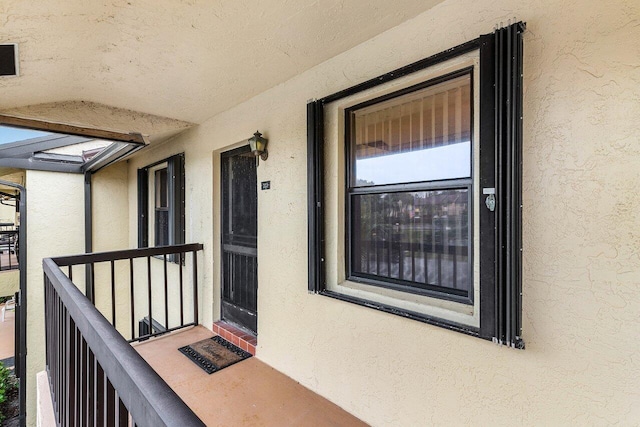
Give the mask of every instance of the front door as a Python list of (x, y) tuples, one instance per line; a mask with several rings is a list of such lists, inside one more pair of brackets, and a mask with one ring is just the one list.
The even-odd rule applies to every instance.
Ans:
[(256, 159), (251, 154), (248, 146), (222, 154), (222, 207), (222, 288), (221, 311), (222, 319), (239, 325), (257, 333), (257, 192)]

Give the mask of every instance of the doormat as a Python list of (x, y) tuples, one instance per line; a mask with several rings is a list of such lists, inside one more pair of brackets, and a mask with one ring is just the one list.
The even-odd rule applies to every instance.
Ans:
[(206, 339), (177, 349), (195, 363), (207, 373), (211, 374), (252, 356), (252, 355), (229, 342), (219, 336)]

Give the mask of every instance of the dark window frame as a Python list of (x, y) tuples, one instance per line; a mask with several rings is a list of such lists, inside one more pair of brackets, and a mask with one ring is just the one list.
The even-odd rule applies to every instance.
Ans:
[[(155, 193), (151, 204), (149, 200), (150, 171), (155, 167), (163, 163), (167, 163), (167, 181), (168, 193), (167, 197), (168, 223), (168, 245), (185, 244), (185, 179), (184, 152), (153, 163), (142, 168), (138, 169), (138, 248), (144, 248), (149, 246), (149, 217), (150, 209), (156, 209)], [(171, 262), (178, 262), (177, 257), (170, 257)], [(156, 223), (153, 230), (156, 231)], [(154, 189), (155, 187), (155, 175), (154, 178)]]
[[(523, 350), (522, 324), (522, 66), (524, 23), (519, 22), (424, 59), (320, 99), (309, 101), (307, 105), (308, 227), (308, 291), (427, 323)], [(324, 182), (324, 109), (325, 105), (419, 71), (478, 49), (480, 59), (479, 140), (476, 149), (480, 150), (479, 179), (476, 185), (481, 189), (494, 188), (496, 203), (495, 213), (484, 207), (484, 200), (480, 201), (480, 217), (473, 220), (479, 223), (480, 241), (480, 327), (474, 327), (372, 301), (343, 294), (327, 289), (325, 255)], [(480, 191), (480, 198), (485, 199), (484, 191)]]
[[(469, 249), (468, 259), (470, 278), (473, 282), (473, 257), (474, 253), (473, 244), (473, 213), (474, 199), (473, 194), (474, 186), (473, 179), (474, 169), (473, 150), (477, 148), (474, 139), (474, 67), (463, 68), (357, 104), (346, 108), (344, 112), (345, 123), (344, 127), (345, 180), (345, 220), (346, 224), (345, 253), (345, 268), (347, 280), (414, 294), (423, 295), (470, 305), (474, 304), (474, 287), (472, 283), (466, 294), (442, 287), (425, 284), (418, 286), (412, 286), (410, 281), (387, 277), (381, 278), (361, 273), (354, 272), (352, 265), (352, 240), (353, 232), (352, 225), (354, 221), (352, 205), (353, 196), (380, 193), (391, 194), (412, 191), (423, 191), (464, 189), (468, 190), (468, 199), (469, 213), (467, 221)], [(397, 99), (423, 89), (447, 82), (467, 75), (470, 79), (470, 92), (471, 96), (470, 111), (470, 174), (469, 178), (444, 179), (405, 183), (401, 182), (389, 184), (366, 186), (358, 186), (353, 184), (352, 145), (352, 113), (360, 109), (375, 105), (393, 99)]]

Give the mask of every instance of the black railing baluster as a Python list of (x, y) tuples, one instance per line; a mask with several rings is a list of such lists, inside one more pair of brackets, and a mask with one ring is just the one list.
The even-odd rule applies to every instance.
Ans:
[(167, 255), (163, 253), (163, 261), (164, 283), (164, 301), (165, 322), (164, 327), (169, 330), (168, 315), (168, 287), (167, 264)]
[(68, 267), (68, 276), (71, 281), (73, 281), (72, 267), (74, 266), (70, 265)]
[(75, 425), (75, 405), (77, 401), (75, 397), (76, 396), (75, 389), (75, 336), (76, 338), (75, 329), (75, 323), (71, 318), (68, 331), (69, 337), (68, 356), (69, 354), (68, 379), (68, 383), (66, 396), (67, 408), (66, 414), (67, 422), (64, 424), (72, 426)]
[(116, 425), (116, 399), (115, 390), (111, 382), (107, 378), (106, 383), (107, 389), (105, 394), (106, 400), (106, 421), (105, 425), (110, 427)]
[(81, 347), (80, 349), (81, 353), (80, 374), (81, 382), (80, 386), (81, 392), (80, 416), (79, 420), (82, 425), (86, 425), (86, 422), (88, 402), (87, 387), (88, 383), (87, 372), (88, 372), (87, 365), (88, 361), (87, 348), (86, 342), (83, 337), (81, 340)]
[(90, 266), (91, 272), (90, 270), (91, 281), (90, 279), (90, 284), (88, 284), (88, 288), (91, 290), (89, 298), (91, 302), (95, 305), (95, 267), (94, 263), (91, 263)]
[[(51, 349), (51, 369), (53, 370), (52, 375), (52, 385), (54, 390), (61, 390), (60, 385), (59, 377), (60, 367), (59, 360), (61, 359), (58, 351)], [(55, 334), (55, 331), (59, 331), (60, 327), (59, 316), (60, 314), (57, 308), (57, 302), (55, 296), (56, 295), (52, 295), (52, 302), (50, 306), (50, 314), (53, 321), (53, 324), (49, 330), (51, 334)], [(59, 412), (60, 401), (60, 395), (58, 395), (58, 402), (53, 403), (56, 405), (56, 412)], [(51, 345), (53, 345), (53, 336), (52, 338)]]
[(95, 426), (100, 426), (104, 425), (105, 415), (105, 408), (104, 404), (105, 400), (105, 375), (101, 365), (96, 361), (96, 385), (95, 402), (96, 406), (95, 413)]
[[(65, 370), (65, 365), (68, 363), (66, 357), (70, 357), (72, 350), (68, 345), (61, 351), (57, 351), (55, 355), (56, 376), (55, 378), (57, 386), (61, 393), (58, 403), (59, 410), (62, 410), (62, 407), (65, 403), (64, 394), (68, 389), (70, 381), (69, 377), (63, 373)], [(59, 319), (65, 318), (65, 322), (59, 321), (55, 329), (67, 337), (67, 341), (73, 346), (73, 342), (71, 339), (72, 328), (73, 326), (64, 309), (62, 302), (56, 294), (55, 303), (55, 316)], [(65, 417), (69, 417), (68, 412)]]
[[(62, 405), (65, 403), (63, 398), (68, 382), (68, 378), (63, 373), (66, 362), (65, 358), (68, 349), (64, 348), (63, 351), (57, 351), (54, 353), (55, 385), (60, 392), (59, 398), (57, 400), (58, 411), (62, 411)], [(54, 299), (54, 316), (57, 320), (52, 331), (58, 331), (66, 335), (68, 340), (69, 331), (68, 330), (69, 324), (61, 301), (56, 295)], [(64, 318), (66, 322), (60, 321)]]
[(147, 263), (148, 285), (148, 308), (149, 314), (148, 312), (149, 326), (148, 335), (152, 335), (152, 324), (153, 320), (152, 315), (152, 293), (151, 270), (151, 258), (149, 255), (147, 258)]
[(112, 325), (117, 328), (116, 323), (116, 307), (115, 284), (115, 261), (112, 260), (110, 263), (111, 283), (111, 299), (112, 321)]
[(88, 376), (87, 390), (88, 400), (87, 408), (86, 425), (90, 426), (94, 425), (95, 403), (95, 394), (94, 390), (95, 378), (95, 370), (94, 366), (95, 362), (95, 358), (93, 352), (89, 348), (88, 355), (88, 360), (87, 364)]
[(121, 427), (128, 427), (129, 421), (129, 414), (124, 404), (121, 399), (118, 398), (118, 426)]
[(58, 366), (59, 370), (58, 372), (60, 379), (59, 383), (60, 395), (60, 401), (58, 404), (58, 409), (64, 413), (64, 423), (69, 422), (69, 413), (72, 408), (68, 402), (70, 385), (70, 378), (69, 373), (72, 365), (68, 362), (71, 357), (71, 353), (72, 345), (71, 336), (72, 320), (66, 308), (62, 313), (60, 326), (64, 339), (62, 351), (58, 354), (62, 356)]
[(52, 319), (50, 316), (50, 311), (49, 307), (51, 302), (51, 300), (47, 278), (45, 276), (44, 290), (44, 294), (45, 298), (44, 303), (45, 330), (45, 360), (47, 368), (51, 366), (50, 349), (51, 341), (51, 337), (50, 330), (52, 323)]
[[(53, 341), (55, 338), (55, 333), (58, 328), (58, 322), (56, 308), (55, 309), (56, 296), (50, 284), (48, 282), (47, 285), (48, 292), (47, 294), (50, 298), (49, 304), (47, 304), (48, 313), (47, 320), (51, 319), (51, 324), (48, 329), (48, 333), (50, 334), (48, 345), (52, 346), (48, 350), (49, 364), (48, 366), (53, 388), (55, 391), (57, 387), (56, 376), (56, 371), (58, 370), (56, 349)], [(60, 398), (59, 394), (57, 398)], [(55, 402), (54, 407), (55, 409)]]
[(81, 407), (82, 403), (81, 388), (81, 377), (80, 375), (82, 359), (81, 358), (81, 342), (82, 338), (81, 333), (76, 326), (75, 333), (75, 361), (76, 359), (75, 368), (75, 383), (74, 387), (76, 404), (75, 405), (75, 414), (74, 418), (79, 425), (81, 425)]
[(199, 313), (198, 312), (198, 285), (197, 287), (198, 282), (197, 278), (198, 274), (197, 269), (197, 252), (193, 250), (192, 254), (193, 260), (193, 285), (194, 307), (194, 318), (193, 320), (194, 324), (198, 324)]
[(134, 284), (134, 275), (133, 262), (133, 258), (129, 258), (130, 282), (130, 296), (131, 328), (131, 339), (135, 339), (135, 307)]
[(179, 255), (179, 262), (178, 266), (179, 274), (179, 279), (180, 301), (180, 324), (183, 325), (184, 323), (184, 309), (183, 278), (183, 261), (184, 253), (180, 252)]

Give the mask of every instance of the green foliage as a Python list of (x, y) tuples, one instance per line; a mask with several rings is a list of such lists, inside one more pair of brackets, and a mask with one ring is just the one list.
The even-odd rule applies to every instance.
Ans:
[(3, 421), (6, 415), (2, 410), (2, 409), (7, 398), (7, 394), (12, 390), (17, 387), (16, 381), (12, 371), (7, 368), (0, 362), (0, 423)]

